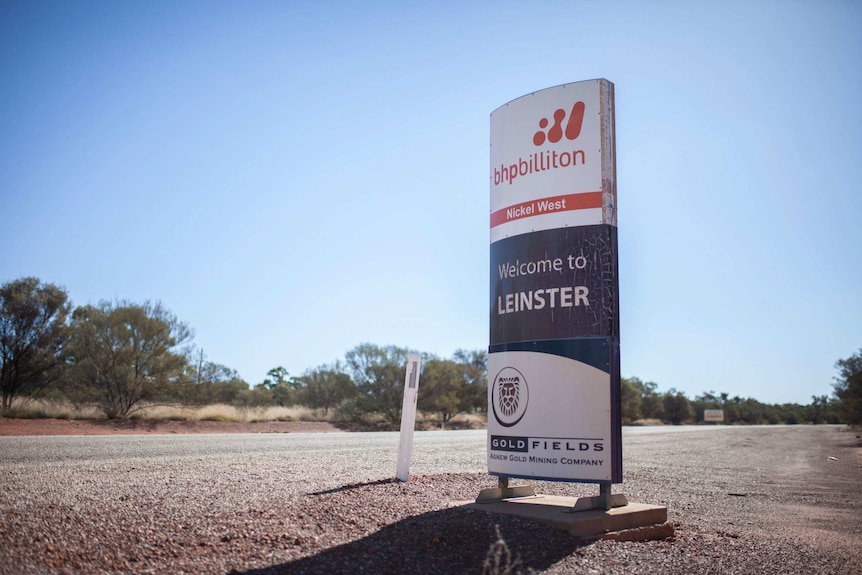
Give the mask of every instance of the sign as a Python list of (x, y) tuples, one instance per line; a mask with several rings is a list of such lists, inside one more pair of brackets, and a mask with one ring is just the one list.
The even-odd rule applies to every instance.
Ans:
[(724, 414), (723, 410), (719, 409), (704, 409), (704, 422), (717, 422), (719, 423), (724, 422)]
[(402, 408), (398, 457), (396, 468), (396, 478), (404, 482), (408, 481), (410, 463), (412, 454), (417, 403), (421, 358), (419, 354), (407, 353), (404, 390)]
[(621, 423), (619, 365), (619, 334), (613, 84), (603, 79), (558, 86), (526, 95), (498, 108), (491, 115), (490, 214), (490, 326), (488, 408), (488, 464), (491, 475), (553, 480), (616, 483), (622, 482)]

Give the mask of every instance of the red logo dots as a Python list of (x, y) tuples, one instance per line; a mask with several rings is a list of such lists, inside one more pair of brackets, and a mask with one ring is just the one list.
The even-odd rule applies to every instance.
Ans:
[(534, 145), (539, 146), (543, 145), (546, 140), (551, 143), (558, 143), (564, 136), (569, 140), (573, 140), (577, 139), (580, 133), (583, 121), (585, 110), (585, 103), (580, 101), (574, 104), (569, 115), (564, 131), (562, 126), (567, 114), (564, 109), (558, 109), (553, 113), (554, 122), (553, 126), (545, 133), (544, 131), (547, 127), (550, 121), (546, 118), (542, 118), (538, 123), (540, 130), (535, 133), (533, 137), (533, 141)]

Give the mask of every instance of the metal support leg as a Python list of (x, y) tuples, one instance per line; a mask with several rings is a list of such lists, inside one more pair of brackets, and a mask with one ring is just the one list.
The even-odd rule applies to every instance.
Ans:
[(594, 510), (598, 510), (607, 511), (613, 508), (626, 506), (628, 504), (626, 496), (622, 494), (618, 494), (612, 495), (612, 485), (603, 483), (600, 486), (600, 492), (598, 496), (578, 498), (573, 507), (563, 512), (571, 513)]
[(490, 503), (502, 501), (507, 499), (525, 497), (532, 497), (536, 494), (531, 486), (521, 486), (509, 487), (509, 477), (505, 476), (498, 476), (498, 487), (485, 489), (481, 491), (477, 499), (477, 503)]
[(603, 483), (600, 484), (599, 507), (605, 510), (610, 510), (612, 507), (612, 485)]

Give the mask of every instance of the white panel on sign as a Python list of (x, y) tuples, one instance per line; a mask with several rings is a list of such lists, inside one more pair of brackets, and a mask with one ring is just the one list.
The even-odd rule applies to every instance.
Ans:
[(613, 135), (612, 84), (605, 80), (592, 80), (542, 90), (517, 99), (495, 110), (491, 115), (491, 151), (490, 168), (491, 210), (491, 241), (523, 233), (569, 226), (616, 223), (615, 211), (608, 212), (607, 206), (615, 206), (615, 184), (613, 180)]
[(515, 477), (610, 482), (612, 476), (609, 374), (583, 363), (551, 354), (524, 352), (503, 352), (489, 355), (489, 411), (488, 415), (489, 471), (493, 474)]

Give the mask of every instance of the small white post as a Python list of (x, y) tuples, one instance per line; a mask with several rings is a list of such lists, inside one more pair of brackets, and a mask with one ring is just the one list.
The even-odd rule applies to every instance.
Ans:
[(403, 399), (398, 456), (396, 474), (397, 480), (408, 482), (410, 461), (412, 454), (418, 390), (421, 359), (418, 354), (408, 354), (407, 358)]

